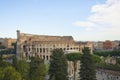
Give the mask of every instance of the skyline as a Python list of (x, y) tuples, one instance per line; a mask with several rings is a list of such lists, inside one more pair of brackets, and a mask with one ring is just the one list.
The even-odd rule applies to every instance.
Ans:
[(76, 40), (83, 41), (91, 41), (116, 40), (120, 40), (120, 31), (119, 33), (120, 25), (119, 21), (120, 17), (119, 15), (120, 13), (120, 0), (91, 0), (93, 1), (87, 0), (74, 0), (76, 1), (70, 0), (60, 0), (58, 1), (52, 0), (7, 0), (0, 0), (0, 29), (0, 37), (9, 37), (16, 38), (16, 30), (20, 30), (22, 33), (26, 33), (42, 35), (49, 35), (68, 36), (74, 36), (72, 37)]

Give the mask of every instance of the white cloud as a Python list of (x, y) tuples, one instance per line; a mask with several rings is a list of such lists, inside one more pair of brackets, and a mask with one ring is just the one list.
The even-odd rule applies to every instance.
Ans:
[(92, 31), (94, 29), (92, 27), (88, 27), (87, 26), (86, 31)]
[[(110, 39), (111, 38), (115, 36), (117, 36), (120, 40), (120, 30), (119, 32), (120, 28), (120, 0), (105, 0), (107, 1), (103, 4), (97, 4), (93, 6), (92, 5), (91, 12), (92, 14), (87, 18), (86, 22), (79, 21), (75, 22), (74, 23), (75, 26), (86, 26), (85, 29), (88, 30), (94, 29), (101, 32), (97, 33), (99, 34), (95, 34), (97, 38), (98, 35), (101, 35), (101, 37), (104, 36), (106, 36), (106, 39), (108, 35)], [(96, 29), (97, 28), (99, 29)]]
[(96, 25), (95, 24), (91, 22), (87, 22), (77, 21), (73, 23), (72, 24), (76, 26), (89, 27)]
[(88, 18), (89, 21), (95, 22), (100, 24), (103, 23), (101, 24), (105, 23), (103, 24), (108, 24), (112, 26), (114, 25), (117, 26), (115, 25), (120, 25), (120, 21), (119, 23), (120, 17), (120, 0), (107, 0), (105, 4), (101, 4), (95, 5), (93, 6), (91, 11), (93, 14), (89, 17)]

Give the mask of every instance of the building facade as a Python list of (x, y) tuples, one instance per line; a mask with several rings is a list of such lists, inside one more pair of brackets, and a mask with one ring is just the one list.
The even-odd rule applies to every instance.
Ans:
[(0, 45), (5, 46), (7, 48), (13, 48), (15, 47), (11, 44), (16, 43), (16, 39), (10, 38), (0, 38)]
[(17, 55), (20, 59), (24, 58), (28, 60), (33, 56), (33, 57), (36, 56), (40, 57), (45, 60), (49, 60), (48, 61), (50, 60), (51, 51), (54, 49), (58, 48), (64, 50), (62, 51), (67, 51), (72, 50), (82, 52), (82, 49), (85, 48), (83, 47), (88, 45), (89, 47), (91, 46), (87, 44), (83, 45), (79, 44), (76, 42), (74, 40), (72, 36), (56, 36), (40, 35), (36, 35), (30, 34), (20, 33), (20, 31), (17, 31)]
[(120, 41), (116, 41), (118, 40), (114, 41), (113, 42), (113, 49), (116, 49), (114, 50), (119, 49), (120, 49)]
[(10, 38), (5, 38), (4, 41), (5, 39), (4, 44), (6, 48), (14, 48), (13, 43), (16, 43), (16, 39)]
[[(17, 56), (19, 59), (23, 59), (30, 60), (30, 56), (31, 57), (37, 56), (40, 57), (45, 60), (45, 63), (49, 63), (50, 57), (52, 50), (57, 48), (62, 49), (65, 53), (66, 54), (70, 52), (78, 52), (82, 53), (82, 49), (85, 47), (90, 47), (91, 51), (92, 54), (92, 44), (88, 42), (83, 43), (74, 41), (73, 37), (71, 36), (55, 36), (41, 35), (37, 35), (22, 33), (20, 33), (19, 29), (17, 32)], [(73, 78), (74, 70), (73, 63), (70, 61), (68, 61), (68, 68), (69, 76), (70, 80), (74, 79)], [(76, 73), (80, 72), (79, 71), (80, 66), (80, 62), (78, 62), (77, 72)]]
[(106, 50), (113, 50), (113, 42), (109, 40), (105, 40), (107, 41), (103, 42), (103, 49)]

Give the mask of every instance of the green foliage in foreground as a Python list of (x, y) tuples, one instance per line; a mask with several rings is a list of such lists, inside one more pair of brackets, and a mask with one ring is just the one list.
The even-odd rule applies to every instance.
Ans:
[(11, 66), (12, 67), (0, 68), (0, 80), (22, 80), (20, 73), (18, 72)]
[(95, 64), (93, 60), (93, 58), (91, 54), (90, 55), (90, 51), (88, 47), (85, 47), (83, 50), (83, 54), (81, 58), (81, 64), (80, 68), (81, 66), (80, 71), (80, 80), (97, 80), (96, 77)]
[(53, 50), (50, 61), (50, 66), (49, 70), (50, 80), (68, 80), (68, 75), (67, 68), (68, 68), (66, 56), (65, 56), (63, 51), (60, 49), (57, 49)]
[(3, 68), (10, 66), (13, 66), (8, 62), (0, 60), (0, 67)]
[(101, 63), (102, 61), (102, 60), (98, 55), (92, 54), (92, 56), (94, 63)]
[(116, 63), (119, 64), (120, 64), (120, 58), (116, 58)]
[(28, 78), (29, 67), (29, 63), (28, 63), (24, 60), (18, 60), (16, 56), (13, 56), (13, 60), (12, 64), (15, 69), (21, 74), (22, 78), (22, 79), (27, 80)]
[(96, 64), (97, 69), (98, 68), (111, 70), (118, 71), (120, 71), (120, 66), (111, 64), (99, 63), (100, 64)]
[(115, 50), (111, 51), (94, 51), (93, 53), (96, 55), (105, 57), (110, 56), (120, 56), (120, 50)]
[(18, 71), (21, 75), (23, 80), (24, 78), (24, 80), (28, 79), (29, 67), (30, 69), (29, 63), (28, 63), (24, 60), (19, 60), (18, 63), (19, 67), (18, 65)]
[(0, 80), (44, 80), (45, 77), (47, 72), (46, 70), (46, 66), (43, 61), (44, 60), (42, 60), (39, 58), (32, 58), (30, 64), (24, 60), (18, 60), (15, 55), (13, 58), (13, 63), (11, 64), (7, 62), (2, 60), (1, 58), (0, 61)]
[(83, 54), (74, 52), (72, 53), (70, 53), (66, 54), (66, 57), (68, 61), (77, 61), (81, 59), (81, 55)]
[(29, 80), (44, 80), (47, 73), (46, 69), (46, 65), (45, 65), (43, 60), (37, 57), (33, 57), (32, 59), (31, 57), (30, 67), (29, 76)]

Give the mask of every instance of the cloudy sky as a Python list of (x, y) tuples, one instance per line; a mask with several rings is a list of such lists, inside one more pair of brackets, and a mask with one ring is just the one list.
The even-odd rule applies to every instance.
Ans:
[(120, 40), (120, 0), (0, 0), (0, 37), (11, 37), (16, 38), (16, 30), (19, 30), (24, 33), (38, 34), (41, 35), (54, 35), (65, 36), (69, 35), (73, 36), (75, 40), (85, 41), (89, 41), (108, 40)]

